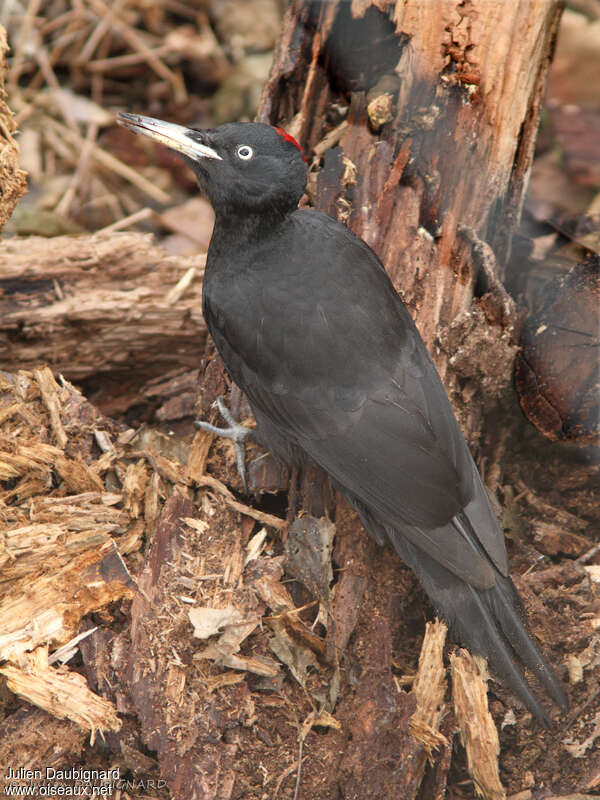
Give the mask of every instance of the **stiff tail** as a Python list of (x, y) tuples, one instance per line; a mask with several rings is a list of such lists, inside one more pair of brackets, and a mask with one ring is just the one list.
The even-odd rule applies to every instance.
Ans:
[(492, 606), (495, 620), (499, 620), (502, 632), (523, 664), (530, 669), (555, 702), (565, 711), (568, 704), (566, 696), (557, 679), (552, 668), (546, 661), (533, 640), (524, 621), (524, 617), (521, 600), (510, 578), (499, 577), (495, 587), (490, 592), (489, 602)]
[(510, 687), (542, 724), (549, 725), (549, 719), (545, 710), (535, 697), (518, 664), (528, 667), (555, 702), (564, 710), (567, 706), (567, 699), (553, 671), (530, 636), (522, 617), (520, 599), (510, 579), (497, 572), (495, 585), (487, 589), (479, 589), (469, 585), (395, 532), (388, 532), (398, 553), (418, 577), (440, 617), (444, 619), (458, 641), (473, 651), (487, 658), (491, 671)]

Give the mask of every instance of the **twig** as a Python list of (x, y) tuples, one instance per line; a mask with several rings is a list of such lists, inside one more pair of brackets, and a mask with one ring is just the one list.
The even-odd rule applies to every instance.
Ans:
[(61, 14), (57, 17), (51, 20), (47, 21), (40, 27), (39, 32), (41, 36), (45, 36), (57, 30), (63, 26), (75, 20), (79, 20), (81, 17), (81, 10), (77, 8), (78, 9), (71, 9)]
[(262, 619), (264, 621), (272, 621), (282, 619), (292, 614), (297, 614), (318, 604), (320, 600), (314, 600), (299, 607), (290, 609), (283, 612), (279, 614), (268, 616), (263, 616)]
[(199, 486), (206, 486), (216, 491), (224, 497), (226, 503), (232, 508), (264, 524), (279, 530), (283, 529), (287, 524), (285, 520), (275, 516), (246, 505), (236, 500), (228, 488), (220, 481), (212, 476), (204, 474), (197, 482)]
[(9, 93), (16, 89), (20, 75), (22, 71), (25, 51), (29, 44), (29, 38), (33, 25), (33, 23), (38, 14), (41, 0), (30, 0), (21, 28), (14, 59), (8, 81)]
[[(92, 73), (91, 81), (92, 85), (92, 100), (102, 106), (104, 105), (103, 101), (104, 83), (104, 73)], [(97, 52), (97, 56), (100, 60), (108, 57), (111, 51), (113, 35), (112, 30), (105, 35), (98, 48)]]
[(274, 789), (273, 800), (276, 800), (278, 794), (282, 784), (285, 779), (297, 769), (299, 770), (299, 765), (297, 761), (294, 761), (291, 765), (284, 770), (279, 777), (276, 785)]
[[(78, 20), (73, 20), (67, 24), (66, 30), (52, 42), (52, 51), (48, 56), (48, 61), (52, 69), (57, 64), (67, 47), (72, 49), (77, 41), (85, 36), (86, 30), (78, 25)], [(37, 91), (41, 87), (45, 79), (44, 73), (38, 65), (38, 70), (28, 85), (28, 90)], [(40, 31), (40, 37), (42, 36)]]
[[(135, 185), (158, 202), (164, 204), (168, 203), (170, 199), (169, 195), (143, 176), (114, 156), (104, 151), (98, 145), (92, 144), (91, 156), (101, 164)], [(83, 146), (84, 140), (79, 133), (74, 132), (48, 117), (48, 124), (61, 136), (79, 148)]]
[(76, 122), (71, 113), (71, 109), (64, 93), (62, 90), (50, 63), (46, 49), (39, 41), (36, 45), (35, 54), (36, 60), (44, 77), (54, 96), (64, 119), (70, 129), (78, 134), (79, 130)]
[[(115, 15), (112, 21), (112, 27), (119, 32), (130, 46), (144, 55), (144, 59), (151, 68), (161, 77), (169, 82), (173, 89), (176, 102), (181, 103), (187, 101), (187, 93), (183, 79), (166, 66), (160, 59), (156, 57), (151, 49), (147, 46), (139, 32)], [(101, 15), (110, 13), (109, 7), (101, 0), (89, 0), (91, 6)]]
[(145, 207), (134, 213), (98, 230), (97, 233), (110, 233), (121, 230), (145, 220), (153, 216), (155, 213), (150, 207)]
[[(145, 53), (135, 52), (119, 56), (99, 59), (90, 62), (86, 65), (89, 72), (102, 72), (117, 68), (136, 65), (146, 61), (147, 57)], [(157, 57), (166, 55), (172, 51), (171, 47), (164, 45), (151, 50), (147, 51)]]
[(71, 179), (70, 184), (55, 210), (59, 214), (68, 216), (78, 189), (83, 182), (89, 166), (91, 151), (98, 133), (98, 125), (95, 123), (89, 123), (85, 141), (82, 149), (77, 167)]
[(166, 297), (166, 304), (170, 306), (178, 303), (182, 296), (192, 283), (198, 272), (198, 266), (191, 266), (184, 274), (172, 289), (168, 293)]
[(301, 735), (299, 736), (298, 753), (298, 764), (296, 781), (294, 795), (292, 800), (297, 800), (299, 794), (301, 774), (301, 770), (303, 758), (302, 757), (304, 737)]
[(107, 32), (110, 30), (117, 13), (122, 7), (125, 0), (116, 0), (113, 4), (112, 8), (98, 14), (100, 21), (93, 29), (91, 34), (74, 62), (80, 65), (85, 65), (90, 59)]

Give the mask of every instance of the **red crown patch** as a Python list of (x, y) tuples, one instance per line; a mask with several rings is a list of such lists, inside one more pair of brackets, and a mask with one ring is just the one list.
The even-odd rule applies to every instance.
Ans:
[(284, 140), (289, 142), (293, 144), (300, 152), (305, 163), (308, 163), (301, 147), (294, 137), (280, 127), (274, 126), (274, 127), (277, 132)]

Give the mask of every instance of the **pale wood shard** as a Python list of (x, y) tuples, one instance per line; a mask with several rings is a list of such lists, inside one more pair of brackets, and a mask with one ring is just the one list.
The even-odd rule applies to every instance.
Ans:
[[(14, 372), (25, 367), (35, 367), (51, 359), (53, 371), (78, 382), (99, 372), (107, 376), (113, 371), (139, 377), (138, 384), (175, 367), (196, 368), (202, 358), (206, 332), (201, 310), (201, 291), (204, 256), (185, 257), (171, 256), (153, 244), (151, 235), (126, 232), (107, 234), (54, 237), (51, 249), (44, 237), (14, 238), (0, 242), (0, 361), (3, 369)], [(185, 275), (188, 283), (176, 302), (169, 304), (167, 295)], [(12, 292), (4, 300), (1, 290), (5, 282)]]
[(60, 448), (65, 448), (67, 441), (67, 436), (65, 432), (60, 413), (61, 405), (58, 395), (59, 388), (50, 369), (47, 367), (35, 370), (34, 375), (40, 389), (44, 403), (48, 410), (52, 427), (57, 441)]
[(56, 668), (49, 666), (47, 652), (43, 647), (35, 652), (21, 658), (19, 666), (12, 664), (6, 664), (0, 668), (0, 673), (7, 678), (7, 685), (10, 690), (34, 705), (61, 719), (69, 719), (80, 727), (92, 731), (92, 738), (96, 731), (118, 731), (121, 727), (121, 722), (112, 703), (91, 692), (84, 677), (63, 667)]
[[(444, 696), (447, 688), (446, 671), (443, 661), (443, 650), (447, 633), (445, 624), (437, 620), (433, 623), (427, 623), (419, 660), (417, 674), (412, 688), (417, 700), (417, 706), (410, 722), (410, 732), (425, 745), (425, 754), (431, 755), (433, 751), (448, 744), (448, 740), (439, 730), (440, 723), (445, 713)], [(425, 765), (425, 758), (422, 758), (422, 770)]]
[(69, 530), (68, 524), (44, 522), (12, 528), (4, 532), (3, 548), (0, 552), (0, 587), (22, 577), (44, 571), (49, 572), (58, 571), (70, 559), (83, 552), (100, 546), (108, 540), (107, 532), (97, 528), (78, 531)]
[(197, 606), (189, 610), (188, 616), (193, 626), (194, 630), (193, 634), (196, 638), (203, 639), (207, 639), (219, 633), (225, 626), (241, 624), (241, 616), (239, 610), (232, 606), (228, 606), (220, 608), (206, 607), (201, 607)]
[(123, 483), (123, 501), (124, 507), (130, 514), (132, 518), (137, 519), (141, 513), (143, 501), (148, 481), (148, 474), (145, 462), (142, 458), (136, 462), (128, 465)]
[(286, 528), (287, 522), (283, 519), (259, 510), (236, 500), (228, 488), (220, 481), (212, 476), (205, 474), (197, 480), (198, 485), (207, 487), (216, 491), (224, 498), (226, 503), (233, 509), (256, 520), (261, 523), (279, 530)]
[(461, 649), (451, 656), (451, 667), (454, 707), (459, 726), (461, 740), (466, 750), (468, 767), (478, 794), (488, 800), (505, 800), (506, 794), (500, 780), (498, 760), (500, 749), (498, 734), (494, 721), (488, 709), (487, 692), (487, 684), (471, 655), (465, 650)]
[(198, 430), (195, 435), (191, 446), (187, 464), (187, 475), (188, 479), (198, 484), (206, 472), (206, 466), (210, 448), (214, 435), (202, 430)]

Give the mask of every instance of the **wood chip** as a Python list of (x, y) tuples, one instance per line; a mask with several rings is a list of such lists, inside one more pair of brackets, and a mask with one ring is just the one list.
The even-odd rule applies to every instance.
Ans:
[(472, 655), (462, 649), (451, 655), (451, 665), (454, 706), (462, 742), (466, 750), (468, 768), (478, 794), (488, 800), (505, 800), (506, 794), (500, 781), (498, 759), (500, 748), (497, 730), (488, 708), (487, 693), (487, 684), (476, 665)]
[(99, 730), (118, 731), (121, 727), (121, 722), (112, 703), (91, 692), (84, 677), (63, 667), (55, 668), (48, 666), (47, 653), (41, 657), (39, 651), (21, 659), (23, 666), (6, 664), (0, 668), (0, 673), (6, 677), (8, 689), (26, 700), (60, 719), (69, 719), (81, 727), (94, 733)]
[(143, 505), (143, 501), (148, 481), (148, 474), (145, 461), (140, 459), (135, 463), (131, 463), (127, 468), (123, 484), (123, 501), (124, 507), (130, 514), (132, 518), (137, 519), (141, 512)]
[(80, 455), (70, 459), (61, 454), (56, 460), (56, 470), (63, 480), (67, 489), (73, 492), (79, 493), (91, 491), (102, 491), (104, 488), (103, 482), (93, 469), (84, 462)]
[(427, 623), (419, 660), (418, 670), (412, 688), (417, 700), (417, 708), (410, 721), (410, 732), (424, 744), (429, 755), (439, 747), (448, 745), (448, 741), (439, 730), (440, 723), (445, 711), (444, 696), (447, 688), (446, 671), (443, 661), (443, 650), (447, 633), (447, 627), (437, 619), (434, 623)]
[(123, 597), (132, 597), (134, 584), (112, 540), (107, 536), (100, 544), (71, 559), (59, 571), (44, 574), (31, 580), (26, 577), (11, 584), (11, 593), (0, 600), (0, 659), (16, 659), (22, 654), (38, 646), (48, 644), (59, 645), (64, 643), (77, 633), (80, 621), (85, 615), (98, 610)]
[(188, 616), (194, 628), (193, 636), (200, 639), (207, 639), (219, 633), (222, 628), (231, 625), (238, 625), (241, 621), (241, 614), (234, 606), (228, 606), (223, 608), (199, 607), (195, 607), (189, 610)]
[(68, 439), (63, 426), (60, 414), (61, 404), (58, 395), (59, 388), (53, 376), (51, 370), (47, 367), (34, 370), (34, 375), (40, 389), (44, 403), (50, 415), (51, 425), (59, 445), (62, 449), (66, 446)]
[(227, 504), (232, 508), (247, 516), (252, 518), (267, 526), (280, 530), (284, 529), (287, 524), (285, 520), (270, 514), (266, 513), (237, 501), (233, 496), (229, 489), (220, 480), (208, 475), (203, 475), (198, 482), (199, 485), (208, 487), (216, 491), (224, 497)]

